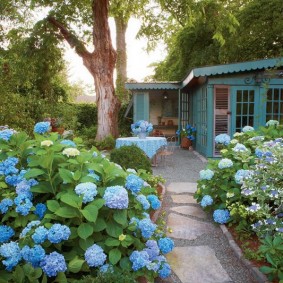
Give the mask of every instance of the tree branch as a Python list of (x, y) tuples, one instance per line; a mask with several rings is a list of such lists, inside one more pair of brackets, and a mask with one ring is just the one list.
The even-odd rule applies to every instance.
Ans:
[(86, 48), (83, 42), (81, 41), (70, 31), (61, 23), (51, 16), (47, 16), (47, 21), (53, 25), (54, 27), (58, 29), (64, 38), (69, 44), (71, 48), (75, 48), (76, 53), (80, 56), (83, 57), (91, 55), (91, 54)]

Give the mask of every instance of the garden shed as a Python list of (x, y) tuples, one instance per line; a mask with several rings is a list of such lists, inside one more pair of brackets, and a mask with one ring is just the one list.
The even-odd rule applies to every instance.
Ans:
[(132, 92), (133, 118), (134, 122), (143, 119), (151, 122), (155, 129), (160, 129), (167, 135), (172, 135), (188, 123), (197, 129), (196, 138), (194, 146), (195, 150), (206, 157), (214, 157), (218, 155), (214, 143), (215, 136), (221, 133), (226, 133), (232, 136), (236, 132), (240, 132), (243, 127), (247, 125), (257, 128), (264, 125), (269, 120), (277, 120), (283, 125), (283, 57), (269, 59), (203, 67), (192, 69), (186, 77), (181, 82), (156, 82), (144, 83), (132, 82), (126, 83), (126, 88)]

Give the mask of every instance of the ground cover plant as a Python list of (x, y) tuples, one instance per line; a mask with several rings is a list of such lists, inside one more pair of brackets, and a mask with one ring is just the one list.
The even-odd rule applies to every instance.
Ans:
[(282, 244), (283, 238), (283, 179), (282, 175), (283, 169), (283, 127), (276, 121), (272, 120), (266, 123), (266, 127), (260, 129), (256, 131), (251, 127), (248, 126), (244, 127), (241, 133), (235, 133), (232, 140), (228, 135), (224, 134), (218, 135), (215, 139), (216, 144), (220, 147), (221, 159), (217, 160), (209, 160), (208, 164), (206, 169), (200, 172), (200, 178), (198, 182), (198, 188), (195, 197), (200, 204), (204, 209), (213, 213), (213, 217), (216, 222), (221, 224), (228, 223), (235, 225), (237, 230), (248, 235), (256, 234), (262, 244), (259, 249), (259, 255), (265, 257), (266, 261), (270, 264), (261, 268), (261, 271), (268, 275), (270, 280), (278, 279), (283, 281), (283, 248)]
[(161, 225), (151, 222), (150, 213), (159, 208), (161, 204), (155, 187), (149, 185), (142, 177), (143, 175), (155, 185), (156, 179), (148, 177), (149, 173), (143, 170), (125, 169), (115, 163), (110, 161), (95, 148), (86, 151), (82, 139), (66, 140), (56, 133), (50, 133), (50, 122), (38, 122), (34, 128), (34, 138), (30, 138), (25, 132), (17, 132), (5, 127), (0, 128), (0, 186), (1, 190), (0, 203), (1, 222), (0, 229), (0, 282), (78, 282), (96, 282), (96, 278), (113, 278), (112, 273), (124, 274), (125, 278), (136, 278), (144, 275), (151, 283), (156, 276), (163, 278), (169, 276), (171, 269), (164, 256), (174, 248), (174, 242), (163, 234)]

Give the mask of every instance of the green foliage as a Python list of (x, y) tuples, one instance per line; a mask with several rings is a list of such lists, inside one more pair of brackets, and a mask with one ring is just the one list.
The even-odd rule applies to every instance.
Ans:
[(95, 125), (97, 120), (97, 106), (94, 104), (79, 104), (75, 107), (77, 107), (77, 114), (78, 130), (84, 130), (84, 128), (89, 128)]
[(148, 172), (152, 173), (151, 163), (150, 161), (145, 154), (141, 149), (134, 145), (130, 145), (132, 146), (123, 146), (119, 148), (116, 148), (110, 152), (110, 159), (111, 161), (116, 163), (123, 167), (125, 169), (131, 168), (136, 170), (143, 169)]
[(104, 139), (101, 141), (97, 141), (95, 142), (95, 146), (100, 150), (106, 150), (113, 149), (115, 146), (115, 139), (110, 135), (108, 136)]
[[(134, 272), (129, 257), (134, 250), (144, 250), (147, 239), (142, 234), (136, 223), (131, 223), (132, 216), (140, 220), (145, 218), (144, 211), (149, 214), (153, 211), (151, 207), (145, 210), (134, 194), (128, 188), (127, 193), (128, 200), (127, 209), (116, 209), (107, 207), (103, 197), (108, 187), (117, 186), (127, 187), (127, 178), (131, 173), (122, 169), (114, 163), (105, 158), (94, 148), (87, 150), (83, 147), (81, 138), (74, 138), (76, 148), (62, 143), (62, 139), (57, 133), (35, 134), (33, 139), (23, 132), (13, 133), (8, 141), (0, 139), (0, 163), (11, 157), (19, 158), (14, 167), (27, 170), (26, 172), (13, 173), (13, 177), (17, 176), (21, 180), (38, 181), (28, 187), (33, 196), (31, 209), (24, 215), (19, 211), (17, 206), (14, 202), (2, 216), (0, 224), (10, 226), (16, 233), (10, 240), (18, 243), (21, 249), (26, 245), (33, 247), (35, 243), (32, 237), (37, 226), (33, 226), (23, 237), (18, 237), (32, 220), (40, 220), (39, 225), (49, 229), (55, 224), (65, 225), (70, 228), (71, 233), (68, 239), (55, 243), (48, 239), (41, 244), (47, 255), (55, 251), (64, 256), (67, 267), (66, 273), (60, 272), (53, 278), (54, 282), (73, 282), (91, 274), (91, 278), (84, 278), (82, 282), (114, 282), (113, 275), (115, 273), (115, 282), (132, 282), (133, 278), (144, 275), (152, 281), (158, 274), (144, 268)], [(20, 258), (19, 264), (10, 271), (4, 270), (3, 263), (0, 271), (1, 279), (13, 282), (49, 282), (48, 275), (40, 268), (35, 268)], [(99, 274), (99, 268), (89, 266), (85, 258), (85, 251), (94, 244), (100, 245), (106, 256), (106, 263), (113, 267), (114, 273), (104, 274)], [(6, 175), (12, 178), (12, 173), (0, 173), (1, 201), (5, 198), (13, 200), (20, 192), (16, 191), (14, 184), (9, 183)], [(83, 200), (84, 195), (77, 194), (75, 189), (78, 185), (90, 183), (96, 188), (97, 192), (93, 200)], [(144, 181), (140, 180), (141, 187), (138, 194), (142, 194), (146, 197), (153, 194), (157, 196), (156, 188), (145, 186)], [(47, 210), (41, 220), (35, 213), (36, 205), (40, 203), (46, 204)], [(157, 232), (150, 237), (153, 241), (166, 236), (164, 233)], [(133, 158), (130, 152), (125, 153)], [(160, 230), (157, 224), (156, 231)], [(1, 257), (2, 263), (5, 258)]]
[(131, 274), (127, 272), (117, 273), (113, 273), (108, 272), (104, 273), (99, 273), (97, 277), (87, 276), (79, 280), (74, 281), (74, 283), (134, 283), (136, 282), (135, 277)]
[(268, 262), (271, 266), (264, 266), (259, 269), (268, 276), (269, 280), (278, 279), (283, 281), (283, 239), (282, 235), (278, 235), (276, 236), (272, 236), (274, 237), (269, 236), (264, 239), (260, 239), (262, 244), (259, 249), (260, 253), (265, 256)]

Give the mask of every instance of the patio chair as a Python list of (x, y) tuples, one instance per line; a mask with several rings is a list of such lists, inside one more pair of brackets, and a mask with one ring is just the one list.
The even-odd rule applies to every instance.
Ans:
[(173, 157), (174, 151), (176, 147), (176, 142), (177, 144), (178, 139), (176, 136), (172, 136), (167, 138), (167, 145), (161, 148), (157, 154), (158, 157), (160, 157), (160, 161), (165, 165), (167, 164), (167, 160), (170, 158), (173, 163)]

